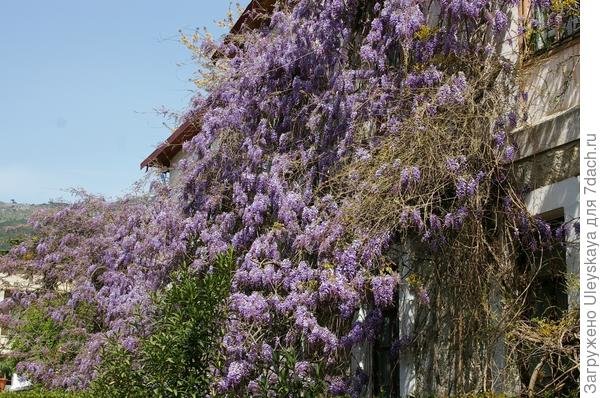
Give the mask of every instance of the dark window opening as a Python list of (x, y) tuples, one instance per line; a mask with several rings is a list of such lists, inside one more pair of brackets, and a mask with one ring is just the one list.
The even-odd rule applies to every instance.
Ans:
[[(568, 309), (568, 301), (566, 255), (566, 249), (564, 245), (554, 244), (535, 252), (523, 248), (517, 260), (517, 268), (522, 274), (522, 288), (526, 289), (522, 320), (533, 326), (538, 325), (552, 325), (561, 319)], [(518, 349), (519, 355), (518, 363), (520, 378), (523, 386), (528, 387), (535, 377), (535, 386), (546, 386), (553, 383), (553, 374), (557, 373), (554, 363), (546, 358), (544, 352), (536, 342), (524, 342), (519, 343)], [(540, 215), (542, 219), (548, 223), (553, 231), (564, 223), (564, 208)], [(565, 389), (569, 391), (572, 380), (563, 379)]]
[[(552, 247), (543, 249), (536, 253), (528, 253), (526, 260), (528, 269), (534, 276), (526, 298), (525, 319), (537, 319), (558, 320), (568, 308), (568, 299), (566, 275), (566, 251), (564, 245), (553, 245)], [(542, 219), (549, 223), (553, 231), (564, 223), (564, 210), (560, 209), (541, 215)]]
[[(399, 373), (397, 357), (396, 353), (392, 352), (392, 347), (399, 337), (398, 305), (397, 304), (383, 311), (383, 322), (380, 334), (373, 345), (372, 356), (372, 365), (373, 397), (394, 397), (398, 395), (399, 389)], [(397, 298), (393, 301), (397, 303)]]

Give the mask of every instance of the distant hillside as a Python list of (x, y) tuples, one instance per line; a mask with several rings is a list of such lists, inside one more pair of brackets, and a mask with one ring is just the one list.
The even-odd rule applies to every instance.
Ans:
[(28, 218), (36, 211), (47, 208), (58, 208), (64, 206), (61, 204), (45, 204), (37, 205), (0, 202), (0, 254), (6, 252), (10, 247), (10, 241), (24, 238), (32, 232), (31, 227), (27, 223)]

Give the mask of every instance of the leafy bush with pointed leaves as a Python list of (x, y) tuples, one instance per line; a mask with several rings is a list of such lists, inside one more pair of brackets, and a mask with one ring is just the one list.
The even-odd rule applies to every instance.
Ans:
[(121, 344), (114, 342), (106, 347), (103, 354), (103, 362), (99, 369), (99, 376), (92, 385), (93, 395), (99, 397), (114, 397), (118, 396), (141, 397), (153, 396), (162, 397), (203, 397), (211, 393), (211, 386), (214, 381), (214, 370), (222, 366), (223, 360), (220, 348), (226, 310), (226, 300), (229, 294), (235, 264), (233, 253), (231, 250), (219, 255), (204, 277), (200, 277), (185, 266), (171, 274), (171, 283), (155, 297), (157, 309), (156, 318), (151, 335), (138, 339), (139, 349), (129, 351)]

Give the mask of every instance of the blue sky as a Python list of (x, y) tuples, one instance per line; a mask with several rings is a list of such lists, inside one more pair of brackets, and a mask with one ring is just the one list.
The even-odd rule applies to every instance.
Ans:
[(113, 0), (91, 1), (71, 0), (3, 1), (0, 10), (0, 201), (14, 200), (24, 203), (43, 203), (50, 199), (69, 198), (65, 189), (81, 187), (93, 193), (116, 197), (128, 192), (133, 183), (144, 175), (138, 165), (171, 131), (162, 124), (166, 121), (154, 110), (163, 107), (178, 112), (185, 110), (195, 86), (189, 81), (196, 68), (187, 49), (179, 42), (178, 31), (191, 32), (197, 27), (207, 27), (216, 37), (223, 34), (214, 21), (225, 17), (230, 4), (230, 0)]

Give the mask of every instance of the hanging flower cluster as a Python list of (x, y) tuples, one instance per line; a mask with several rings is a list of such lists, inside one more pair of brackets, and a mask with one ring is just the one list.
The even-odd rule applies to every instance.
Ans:
[[(90, 196), (63, 211), (35, 220), (41, 240), (15, 248), (2, 270), (38, 276), (45, 295), (62, 283), (71, 286), (70, 301), (53, 311), (73, 312), (81, 301), (93, 304), (98, 317), (73, 361), (50, 365), (41, 357), (23, 357), (24, 371), (52, 386), (84, 388), (94, 376), (96, 353), (107, 337), (117, 337), (127, 349), (135, 350), (135, 341), (151, 330), (152, 306), (148, 295), (164, 286), (173, 267), (185, 260), (198, 273), (210, 272), (211, 261), (232, 246), (238, 257), (223, 345), (228, 364), (215, 372), (215, 384), (221, 393), (234, 396), (269, 393), (282, 381), (272, 365), (279, 352), (294, 351), (296, 358), (291, 377), (308, 385), (324, 377), (331, 395), (359, 395), (368, 379), (362, 373), (349, 373), (352, 349), (375, 339), (382, 325), (382, 311), (394, 304), (400, 288), (411, 289), (425, 310), (446, 304), (439, 281), (424, 270), (436, 268), (438, 275), (449, 275), (450, 264), (469, 274), (495, 269), (499, 261), (476, 242), (500, 228), (519, 240), (550, 246), (557, 236), (544, 221), (529, 218), (510, 182), (510, 163), (517, 151), (507, 138), (518, 122), (517, 96), (513, 83), (516, 68), (496, 51), (509, 24), (506, 12), (514, 0), (324, 0), (299, 0), (292, 6), (278, 5), (266, 26), (219, 44), (205, 43), (204, 50), (226, 54), (207, 94), (195, 98), (188, 118), (203, 118), (196, 136), (184, 146), (188, 156), (178, 164), (179, 183), (150, 197), (109, 203)], [(397, 252), (415, 249), (423, 254), (409, 258), (417, 266), (406, 268)], [(410, 345), (414, 336), (403, 336), (397, 347)], [(15, 306), (27, 307), (30, 301), (14, 299)], [(498, 222), (499, 214), (505, 215), (505, 225)]]

